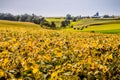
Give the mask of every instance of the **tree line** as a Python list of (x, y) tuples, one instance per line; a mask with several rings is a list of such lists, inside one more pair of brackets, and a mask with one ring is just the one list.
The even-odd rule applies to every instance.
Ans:
[(41, 16), (37, 16), (34, 14), (31, 15), (27, 14), (19, 15), (15, 15), (8, 13), (0, 13), (0, 18), (1, 20), (5, 20), (18, 21), (29, 22), (33, 22), (37, 24), (38, 24), (42, 21), (45, 19)]
[(14, 15), (10, 13), (0, 13), (0, 20), (6, 20), (15, 21), (28, 22), (32, 22), (36, 24), (40, 24), (41, 26), (54, 27), (55, 27), (55, 23), (53, 22), (49, 23), (44, 17), (35, 15), (35, 14), (30, 15), (28, 14), (18, 15)]
[[(0, 20), (6, 20), (17, 21), (28, 22), (32, 22), (36, 24), (40, 24), (39, 25), (48, 27), (52, 28), (56, 28), (56, 26), (55, 22), (48, 22), (45, 18), (45, 17), (35, 15), (35, 14), (30, 15), (28, 14), (18, 15), (14, 15), (10, 13), (0, 13)], [(61, 27), (65, 27), (69, 25), (71, 21), (72, 22), (76, 22), (78, 20), (85, 18), (91, 18), (89, 16), (85, 17), (77, 16), (76, 17), (72, 16), (69, 14), (67, 14), (64, 21), (61, 22)], [(103, 18), (110, 18), (110, 16), (108, 15), (104, 15)]]
[[(45, 18), (45, 17), (34, 15), (36, 14), (29, 15), (29, 14), (15, 15), (14, 15), (10, 13), (0, 13), (0, 20), (6, 20), (15, 21), (28, 22), (32, 22), (36, 24), (40, 24), (41, 26), (45, 26), (55, 28), (56, 26), (57, 25), (53, 22), (49, 23)], [(67, 14), (64, 21), (61, 22), (61, 27), (65, 27), (69, 25), (71, 20), (74, 21), (75, 21), (81, 17), (73, 17), (69, 14)]]

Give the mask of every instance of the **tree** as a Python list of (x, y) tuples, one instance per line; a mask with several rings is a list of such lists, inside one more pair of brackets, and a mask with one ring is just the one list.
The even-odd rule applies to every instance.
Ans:
[(110, 18), (110, 16), (108, 15), (104, 15), (103, 18)]
[(66, 25), (65, 21), (62, 21), (61, 23), (61, 27), (65, 27)]
[(31, 22), (35, 23), (36, 24), (40, 24), (41, 20), (41, 18), (40, 17), (35, 15), (36, 14), (32, 14), (31, 18)]
[(3, 20), (10, 20), (14, 21), (15, 19), (15, 18), (12, 14), (8, 13), (0, 13), (0, 19)]
[(53, 22), (51, 22), (51, 27), (54, 28), (56, 27), (56, 24)]
[(20, 15), (16, 15), (18, 16), (15, 16), (15, 21), (19, 21), (20, 17)]
[(66, 15), (66, 20), (71, 20), (72, 18), (73, 17), (69, 14)]
[(41, 17), (40, 20), (40, 25), (43, 25), (46, 21), (44, 17)]
[(65, 20), (66, 26), (70, 24), (70, 20)]
[(73, 17), (72, 21), (75, 22), (77, 21), (77, 17)]
[[(29, 15), (30, 14), (17, 15), (15, 16), (9, 13), (0, 13), (0, 20), (6, 20), (19, 21), (28, 22), (32, 22), (36, 24), (38, 24), (45, 25), (43, 24), (48, 25), (50, 26), (51, 25), (47, 22), (46, 21), (44, 17), (40, 16), (36, 16), (35, 14)], [(54, 25), (54, 24), (53, 23), (53, 25)]]
[(68, 20), (63, 21), (61, 23), (61, 27), (65, 27), (69, 25), (70, 23), (70, 21)]
[(25, 14), (23, 15), (21, 15), (19, 19), (19, 21), (31, 22), (31, 15)]

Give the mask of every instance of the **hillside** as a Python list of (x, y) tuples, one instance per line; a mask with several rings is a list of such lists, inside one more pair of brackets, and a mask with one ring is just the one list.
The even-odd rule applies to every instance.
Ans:
[(89, 26), (89, 27), (82, 30), (83, 31), (84, 31), (87, 32), (85, 31), (90, 32), (91, 31), (105, 33), (120, 33), (120, 23), (111, 23), (111, 24), (97, 25), (93, 26)]
[(115, 22), (120, 23), (120, 20), (116, 19), (114, 19), (110, 18), (112, 19), (106, 18), (101, 19), (103, 18), (99, 19), (101, 18), (88, 18), (90, 19), (85, 18), (85, 19), (78, 20), (77, 22), (72, 22), (71, 25), (73, 25), (75, 27), (90, 26), (88, 25), (92, 26), (90, 25), (97, 25), (106, 24), (106, 23), (108, 24), (113, 23), (117, 23)]
[(114, 19), (83, 19), (81, 20), (80, 20), (76, 22), (73, 22), (69, 25), (71, 26), (72, 25), (74, 29), (82, 30), (80, 31), (82, 32), (92, 32), (90, 31), (105, 33), (120, 33), (120, 20)]
[(24, 22), (10, 21), (4, 20), (0, 20), (0, 31), (4, 30), (2, 31), (6, 30), (13, 31), (18, 32), (16, 31), (20, 32), (29, 31), (33, 31), (39, 29), (43, 29), (40, 27), (41, 26), (33, 23), (28, 22)]

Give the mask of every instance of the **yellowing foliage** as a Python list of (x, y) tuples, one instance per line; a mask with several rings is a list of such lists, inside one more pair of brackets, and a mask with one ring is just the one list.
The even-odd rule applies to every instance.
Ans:
[(33, 69), (33, 73), (35, 73), (39, 71), (39, 69), (35, 68)]
[(3, 77), (5, 75), (4, 71), (0, 69), (0, 77)]
[(113, 57), (111, 53), (108, 57), (108, 59), (113, 59)]
[(0, 79), (4, 78), (10, 80), (14, 79), (23, 80), (29, 80), (27, 79), (36, 80), (79, 80), (85, 78), (83, 79), (90, 80), (102, 80), (119, 79), (120, 59), (120, 35), (118, 34), (110, 34), (90, 33), (70, 32), (66, 31), (48, 30), (43, 30), (45, 29), (39, 30), (34, 29), (30, 31), (29, 30), (28, 32), (29, 28), (28, 29), (22, 32), (9, 30), (3, 29), (5, 30), (0, 30)]

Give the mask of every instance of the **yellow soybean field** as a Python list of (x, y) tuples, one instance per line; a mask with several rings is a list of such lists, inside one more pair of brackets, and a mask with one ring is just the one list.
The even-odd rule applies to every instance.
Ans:
[[(119, 80), (120, 78), (120, 34), (109, 34), (91, 33), (77, 32), (57, 30), (50, 30), (40, 29), (39, 31), (37, 27), (37, 29), (33, 31), (27, 27), (27, 28), (23, 30), (28, 30), (22, 32), (16, 29), (18, 31), (15, 31), (9, 30), (9, 28), (0, 30), (0, 79), (3, 80), (7, 80), (5, 79), (12, 80), (10, 79), (19, 80)], [(11, 27), (11, 29), (14, 28), (15, 27)]]

